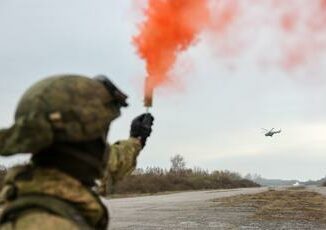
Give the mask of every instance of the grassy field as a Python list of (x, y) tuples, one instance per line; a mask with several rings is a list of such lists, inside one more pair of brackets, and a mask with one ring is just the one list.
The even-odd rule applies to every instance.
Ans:
[(275, 190), (270, 190), (262, 193), (251, 195), (244, 195), (214, 200), (214, 201), (226, 207), (247, 207), (254, 209), (254, 213), (253, 218), (261, 220), (302, 220), (326, 223), (326, 197), (314, 192), (306, 191), (301, 188), (295, 188), (297, 189)]

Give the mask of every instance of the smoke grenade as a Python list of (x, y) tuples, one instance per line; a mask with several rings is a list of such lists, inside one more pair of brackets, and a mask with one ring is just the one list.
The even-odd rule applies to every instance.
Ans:
[(145, 90), (144, 88), (145, 93), (144, 100), (144, 105), (147, 109), (147, 110), (151, 107), (153, 106), (153, 88), (151, 84), (150, 83), (150, 79), (148, 76), (145, 81)]

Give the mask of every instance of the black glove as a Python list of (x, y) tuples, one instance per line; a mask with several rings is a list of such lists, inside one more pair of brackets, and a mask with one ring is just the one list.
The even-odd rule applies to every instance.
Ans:
[(130, 136), (135, 138), (139, 138), (142, 145), (142, 147), (144, 147), (146, 143), (147, 138), (149, 137), (152, 131), (152, 127), (154, 119), (154, 118), (150, 113), (146, 113), (136, 117), (132, 122), (131, 125)]

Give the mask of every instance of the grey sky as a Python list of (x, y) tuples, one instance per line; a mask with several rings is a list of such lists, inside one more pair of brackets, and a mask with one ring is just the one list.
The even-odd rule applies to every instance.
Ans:
[[(161, 88), (156, 93), (152, 112), (156, 118), (153, 135), (139, 158), (139, 166), (169, 166), (169, 158), (175, 154), (181, 154), (186, 158), (188, 165), (211, 169), (230, 169), (243, 173), (256, 173), (271, 178), (318, 179), (326, 175), (326, 108), (324, 104), (326, 97), (325, 70), (321, 68), (314, 71), (319, 74), (312, 77), (305, 70), (303, 74), (295, 74), (284, 72), (277, 68), (260, 68), (250, 53), (235, 60), (236, 68), (231, 70), (226, 60), (216, 54), (208, 42), (200, 42), (181, 57), (177, 70), (183, 76), (176, 80), (184, 83), (177, 86)], [(85, 0), (28, 0), (1, 0), (0, 5), (0, 77), (0, 127), (6, 127), (11, 124), (15, 107), (23, 91), (36, 81), (48, 75), (60, 73), (80, 73), (88, 75), (103, 73), (111, 77), (130, 97), (129, 101), (131, 106), (123, 111), (123, 116), (116, 121), (111, 128), (110, 141), (127, 138), (130, 120), (145, 110), (142, 106), (142, 88), (144, 73), (144, 64), (135, 53), (135, 49), (131, 43), (131, 38), (136, 32), (136, 24), (140, 14), (132, 11), (132, 0), (124, 1), (102, 0), (95, 1)], [(283, 133), (273, 138), (265, 138), (261, 132), (261, 128), (282, 128)], [(271, 39), (269, 32), (263, 32), (259, 38), (260, 44)], [(254, 52), (263, 52), (259, 44)], [(324, 56), (322, 63), (326, 65)]]

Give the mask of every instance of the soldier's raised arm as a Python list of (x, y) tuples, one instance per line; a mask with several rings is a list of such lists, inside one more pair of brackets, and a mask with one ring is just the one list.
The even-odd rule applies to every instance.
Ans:
[(116, 142), (116, 143), (110, 146), (108, 162), (107, 166), (108, 166), (104, 176), (101, 182), (101, 190), (102, 195), (106, 195), (113, 192), (115, 184), (126, 176), (131, 174), (136, 167), (137, 162), (137, 158), (140, 152), (144, 147), (146, 143), (147, 139), (151, 134), (154, 118), (150, 113), (146, 113), (137, 117), (132, 121), (130, 131), (130, 138), (126, 140)]

